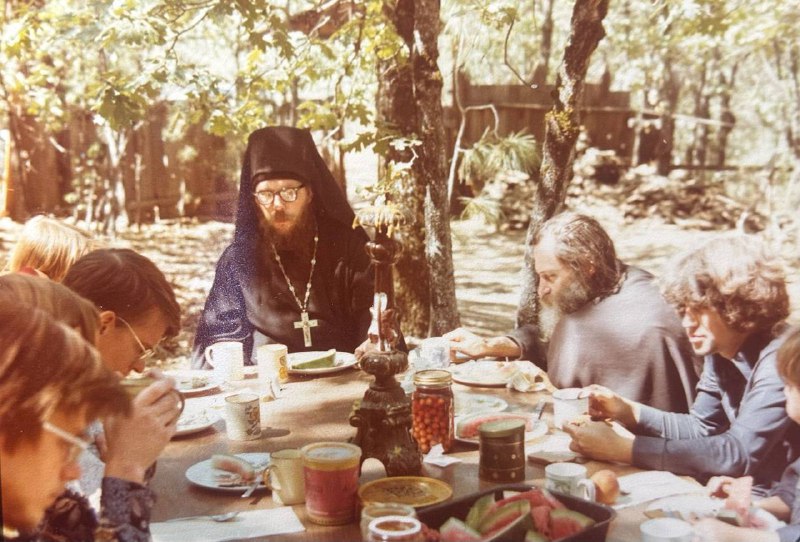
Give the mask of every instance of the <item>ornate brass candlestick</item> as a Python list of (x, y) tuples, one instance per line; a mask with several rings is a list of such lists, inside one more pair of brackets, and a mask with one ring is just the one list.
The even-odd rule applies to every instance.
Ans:
[(360, 366), (364, 371), (375, 376), (361, 401), (356, 403), (350, 416), (350, 424), (359, 429), (352, 442), (362, 448), (361, 462), (370, 457), (378, 459), (384, 466), (388, 476), (415, 475), (421, 473), (421, 456), (416, 441), (411, 437), (410, 430), (412, 425), (411, 402), (394, 376), (408, 368), (407, 353), (393, 349), (390, 337), (392, 331), (383, 327), (382, 312), (394, 306), (394, 296), (391, 267), (395, 262), (401, 245), (391, 237), (395, 227), (403, 224), (405, 219), (401, 212), (390, 204), (366, 208), (359, 213), (356, 222), (372, 234), (366, 249), (372, 260), (375, 274), (375, 305), (373, 311), (373, 324), (370, 329), (370, 338), (377, 347), (360, 358)]

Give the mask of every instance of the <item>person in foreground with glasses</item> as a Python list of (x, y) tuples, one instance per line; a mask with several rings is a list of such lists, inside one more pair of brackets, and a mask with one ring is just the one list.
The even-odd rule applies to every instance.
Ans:
[[(83, 256), (70, 269), (62, 284), (92, 303), (98, 313), (98, 330), (93, 340), (106, 368), (124, 377), (133, 370), (142, 373), (154, 348), (164, 337), (177, 334), (180, 322), (180, 310), (171, 287), (164, 276), (149, 259), (129, 249), (100, 249)], [(70, 541), (83, 540), (88, 519), (100, 513), (104, 479), (110, 476), (123, 478), (146, 485), (152, 476), (154, 463), (174, 434), (180, 407), (173, 392), (175, 383), (157, 371), (149, 371), (157, 380), (136, 396), (129, 414), (91, 422), (88, 432), (94, 445), (79, 458), (84, 473), (80, 479), (72, 483), (49, 511), (41, 529), (54, 539)]]
[(354, 215), (345, 194), (323, 161), (308, 130), (279, 126), (260, 129), (250, 135), (243, 160), (233, 243), (226, 248), (217, 265), (215, 278), (199, 322), (192, 355), (192, 367), (198, 369), (212, 368), (204, 354), (208, 346), (221, 341), (242, 341), (246, 365), (255, 365), (255, 349), (262, 344), (275, 343), (286, 345), (289, 352), (335, 350), (353, 353), (366, 339), (371, 320), (370, 309), (373, 303), (373, 274), (365, 248), (367, 236), (363, 229), (353, 227)]
[[(44, 311), (29, 306), (21, 310), (19, 302), (3, 293), (0, 297), (0, 449), (3, 541), (45, 540), (36, 530), (46, 510), (62, 492), (65, 484), (81, 475), (76, 458), (90, 445), (82, 435), (90, 420), (100, 417), (125, 415), (130, 407), (130, 401), (113, 373), (103, 365), (96, 351), (72, 329), (56, 321)], [(148, 540), (149, 512), (153, 504), (153, 494), (138, 482), (122, 476), (108, 476), (103, 481), (102, 513), (99, 519), (89, 517), (81, 540), (85, 542), (96, 540)]]

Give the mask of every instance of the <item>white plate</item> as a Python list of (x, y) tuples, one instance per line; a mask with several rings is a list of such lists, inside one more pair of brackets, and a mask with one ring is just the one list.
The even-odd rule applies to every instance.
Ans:
[[(183, 394), (189, 396), (205, 392), (219, 387), (220, 383), (211, 370), (187, 370), (174, 370), (166, 371), (165, 374), (175, 379), (177, 389)], [(197, 387), (191, 387), (197, 383), (197, 379), (204, 383)]]
[(657, 500), (647, 506), (646, 512), (654, 512), (659, 510), (669, 517), (674, 517), (688, 521), (695, 517), (700, 518), (715, 517), (718, 511), (723, 508), (725, 501), (722, 499), (713, 498), (709, 496), (701, 495), (677, 495), (669, 497), (665, 497)]
[(481, 412), (498, 412), (503, 411), (508, 407), (508, 403), (501, 398), (488, 395), (467, 393), (463, 392), (455, 392), (455, 415), (460, 416), (469, 415)]
[(220, 418), (218, 414), (208, 409), (203, 409), (199, 410), (184, 411), (178, 421), (175, 436), (182, 436), (191, 434), (202, 431), (210, 427), (217, 422)]
[(453, 380), (459, 383), (472, 386), (485, 387), (505, 387), (508, 381), (516, 370), (512, 362), (486, 361), (470, 361), (452, 368)]
[[(211, 467), (211, 458), (197, 463), (188, 468), (185, 474), (187, 479), (192, 483), (201, 487), (212, 489), (234, 492), (242, 492), (248, 489), (250, 485), (224, 486), (219, 486), (216, 480), (216, 475), (228, 472)], [(270, 456), (268, 453), (240, 453), (235, 455), (249, 462), (253, 465), (259, 467), (259, 471), (268, 465)], [(263, 481), (259, 481), (258, 489), (265, 488)]]
[[(455, 439), (461, 442), (475, 444), (479, 444), (479, 435), (472, 437), (462, 437), (459, 435), (458, 428), (460, 424), (472, 422), (483, 417), (491, 417), (493, 422), (494, 419), (519, 419), (521, 415), (529, 418), (534, 415), (527, 413), (518, 413), (500, 412), (496, 413), (486, 412), (482, 412), (467, 416), (463, 416), (456, 420), (456, 432)], [(539, 420), (532, 420), (532, 431), (526, 431), (523, 438), (526, 442), (540, 437), (548, 433), (548, 427), (545, 421)]]
[[(289, 368), (288, 371), (290, 374), (305, 375), (317, 375), (338, 372), (352, 367), (357, 365), (357, 361), (354, 355), (350, 353), (337, 351), (335, 355), (334, 366), (330, 367), (326, 367), (305, 369), (295, 369), (291, 368), (297, 356), (295, 355), (300, 353), (291, 353), (287, 355)], [(313, 352), (323, 357), (327, 352), (325, 351)], [(302, 353), (305, 356), (309, 355), (309, 352)]]
[[(720, 510), (724, 508), (725, 500), (703, 495), (676, 495), (656, 500), (646, 508), (646, 514), (653, 513), (659, 511), (666, 516), (690, 521), (694, 519), (711, 518), (715, 517)], [(751, 506), (750, 511), (751, 517), (759, 521), (765, 530), (776, 530), (786, 524), (779, 520), (771, 513), (763, 509)]]

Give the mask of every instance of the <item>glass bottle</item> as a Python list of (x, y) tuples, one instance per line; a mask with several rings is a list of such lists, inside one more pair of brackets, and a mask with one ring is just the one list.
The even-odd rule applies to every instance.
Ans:
[(450, 372), (443, 370), (423, 370), (416, 373), (414, 377), (415, 390), (412, 397), (412, 414), (413, 420), (412, 435), (417, 442), (422, 453), (428, 453), (433, 446), (440, 443), (446, 453), (452, 448), (454, 440), (454, 398), (451, 386), (452, 382), (452, 376)]
[(369, 536), (366, 542), (425, 542), (425, 537), (422, 530), (421, 522), (417, 518), (402, 516), (383, 516), (371, 521), (369, 525)]

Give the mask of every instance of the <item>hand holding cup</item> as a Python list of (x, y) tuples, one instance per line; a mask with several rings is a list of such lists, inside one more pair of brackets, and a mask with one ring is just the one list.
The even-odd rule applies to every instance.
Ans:
[(107, 458), (106, 475), (143, 483), (144, 473), (157, 458), (175, 433), (177, 420), (183, 407), (183, 398), (175, 388), (175, 381), (171, 378), (166, 378), (159, 372), (151, 372), (146, 376), (154, 380), (136, 393), (132, 401), (132, 407), (128, 416), (117, 416), (104, 420), (105, 437), (107, 442)]
[(632, 404), (611, 390), (605, 387), (597, 385), (591, 385), (583, 389), (585, 395), (588, 396), (588, 412), (591, 417), (596, 420), (612, 419), (618, 421), (627, 427), (630, 427), (635, 424), (635, 414)]

